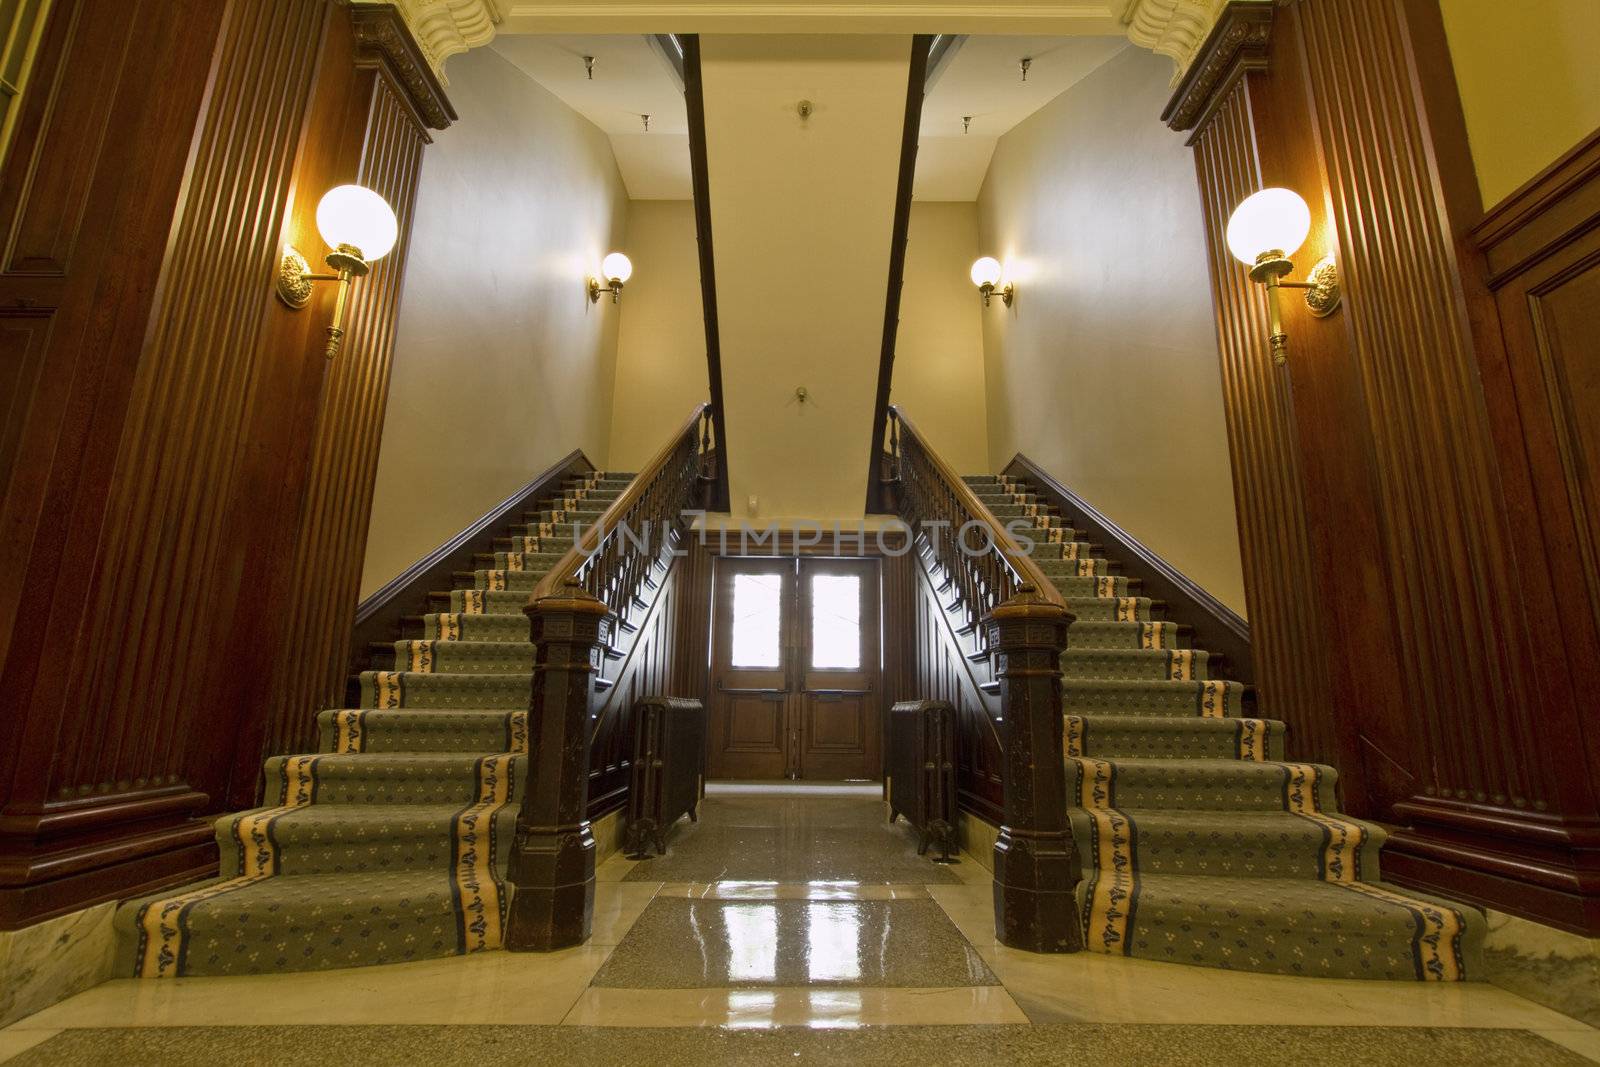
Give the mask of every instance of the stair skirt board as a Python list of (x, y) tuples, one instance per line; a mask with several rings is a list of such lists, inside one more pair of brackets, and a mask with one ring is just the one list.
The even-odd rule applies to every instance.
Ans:
[[(268, 757), (263, 766), (262, 807), (222, 817), (214, 825), (222, 861), (217, 879), (127, 902), (116, 912), (117, 975), (141, 977), (254, 974), (329, 969), (457, 955), (502, 947), (510, 889), (504, 881), (517, 811), (526, 785), (533, 650), (524, 608), (529, 590), (570, 545), (570, 532), (530, 530), (525, 516), (509, 530), (514, 552), (498, 553), (461, 588), (431, 594), (435, 611), (423, 617), (421, 638), (396, 640), (380, 669), (362, 672), (360, 708), (325, 710), (318, 715), (319, 753)], [(550, 521), (599, 513), (625, 489), (633, 475), (598, 472), (571, 481), (537, 508)]]
[(1485, 922), (1481, 912), (1382, 883), (1379, 863), (1385, 835), (1380, 827), (1339, 814), (1334, 768), (1284, 761), (1285, 725), (1248, 712), (1248, 687), (1226, 679), (1226, 664), (1192, 645), (1188, 629), (1161, 618), (1160, 606), (1145, 598), (1060, 515), (1024, 479), (983, 474), (965, 479), (999, 520), (1026, 519), (1039, 563), (1076, 616), (1062, 660), (1069, 817), (1083, 873), (1076, 896), (1087, 949), (1103, 953), (1229, 969), (1324, 977), (1453, 981), (1481, 977)]

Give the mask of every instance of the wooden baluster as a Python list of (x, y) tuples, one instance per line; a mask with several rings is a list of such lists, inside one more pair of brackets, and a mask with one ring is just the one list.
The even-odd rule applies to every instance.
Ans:
[(1024, 584), (987, 618), (988, 645), (995, 657), (1001, 688), (1004, 747), (1004, 821), (994, 848), (994, 892), (996, 936), (1006, 946), (1036, 952), (1076, 952), (1083, 946), (1074, 899), (1080, 870), (1067, 816), (1066, 777), (1063, 755), (1063, 712), (1060, 659), (1073, 616), (1060, 605), (1046, 601), (1032, 585)]

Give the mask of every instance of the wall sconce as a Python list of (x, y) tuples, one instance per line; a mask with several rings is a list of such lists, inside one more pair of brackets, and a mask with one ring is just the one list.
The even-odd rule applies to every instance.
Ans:
[(395, 245), (398, 235), (397, 217), (381, 195), (363, 186), (348, 184), (332, 188), (319, 202), (316, 213), (317, 230), (333, 250), (325, 258), (336, 274), (311, 274), (306, 258), (290, 245), (285, 247), (277, 279), (277, 294), (289, 307), (299, 310), (308, 304), (315, 281), (336, 281), (340, 285), (332, 324), (328, 328), (325, 356), (332, 360), (340, 350), (344, 333), (343, 322), (352, 278), (368, 275), (372, 263), (386, 255)]
[(1275, 365), (1286, 363), (1287, 339), (1281, 317), (1280, 288), (1306, 289), (1306, 305), (1317, 318), (1329, 315), (1338, 307), (1341, 297), (1337, 269), (1331, 256), (1326, 257), (1310, 270), (1307, 282), (1287, 282), (1282, 279), (1294, 269), (1289, 257), (1302, 246), (1310, 231), (1311, 219), (1308, 205), (1298, 194), (1283, 188), (1267, 188), (1248, 197), (1232, 212), (1225, 236), (1231, 253), (1250, 268), (1250, 278), (1267, 286), (1271, 350)]
[[(986, 256), (980, 258), (973, 263), (970, 272), (971, 281), (979, 288), (985, 308), (990, 306), (991, 298), (995, 293), (1002, 274), (1001, 264), (995, 258)], [(998, 290), (1005, 306), (1012, 306), (1015, 294), (1015, 284), (1009, 283)]]
[(599, 302), (601, 292), (608, 292), (612, 294), (613, 303), (618, 303), (624, 285), (630, 277), (633, 269), (630, 259), (620, 252), (612, 252), (606, 256), (602, 262), (602, 272), (609, 285), (603, 288), (597, 279), (590, 277), (588, 284), (590, 302)]

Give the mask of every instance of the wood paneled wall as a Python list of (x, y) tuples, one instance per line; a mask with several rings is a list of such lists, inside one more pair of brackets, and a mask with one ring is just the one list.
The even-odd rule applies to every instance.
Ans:
[(957, 632), (958, 621), (940, 596), (953, 597), (953, 591), (945, 590), (916, 550), (884, 558), (885, 704), (924, 699), (948, 701), (957, 712), (957, 789), (959, 806), (998, 826), (1003, 822), (1003, 755), (995, 722), (1000, 713), (1000, 695), (984, 691), (983, 684), (995, 681), (992, 666), (987, 660), (972, 661), (966, 654), (976, 643)]
[[(448, 122), (448, 106), (393, 8), (351, 10), (330, 1), (61, 0), (52, 8), (36, 71), (0, 181), (0, 217), (11, 249), (0, 275), (0, 380), (10, 387), (0, 437), (4, 568), (0, 596), (0, 925), (7, 926), (206, 873), (213, 866), (208, 815), (254, 802), (261, 756), (307, 743), (316, 710), (337, 697), (355, 600), (412, 194), (427, 126)], [(326, 187), (352, 179), (374, 186), (397, 208), (403, 234), (397, 249), (357, 286), (346, 348), (331, 364), (320, 353), (333, 298), (326, 286), (305, 312), (289, 312), (271, 292), (280, 245), (290, 239), (316, 260), (323, 249), (310, 220)]]
[[(1191, 129), (1211, 254), (1222, 372), (1263, 712), (1289, 721), (1294, 755), (1336, 763), (1351, 811), (1411, 825), (1393, 837), (1383, 862), (1390, 877), (1576, 929), (1600, 931), (1596, 902), (1594, 773), (1574, 752), (1594, 751), (1593, 669), (1563, 653), (1563, 607), (1552, 596), (1547, 543), (1567, 534), (1539, 527), (1531, 497), (1527, 433), (1505, 374), (1482, 264), (1465, 233), (1481, 214), (1436, 0), (1285, 0), (1230, 6), (1166, 113), (1174, 127)], [(1229, 255), (1222, 235), (1230, 212), (1245, 195), (1270, 184), (1297, 189), (1313, 207), (1314, 232), (1297, 259), (1302, 272), (1324, 253), (1336, 254), (1346, 295), (1342, 310), (1320, 322), (1286, 293), (1289, 363), (1275, 368), (1267, 354), (1264, 296)]]

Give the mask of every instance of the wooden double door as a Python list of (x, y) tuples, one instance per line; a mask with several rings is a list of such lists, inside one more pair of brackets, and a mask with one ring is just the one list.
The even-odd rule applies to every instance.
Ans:
[(720, 557), (715, 566), (707, 777), (750, 779), (869, 779), (881, 777), (882, 727), (880, 664), (879, 560), (872, 558), (824, 558)]

